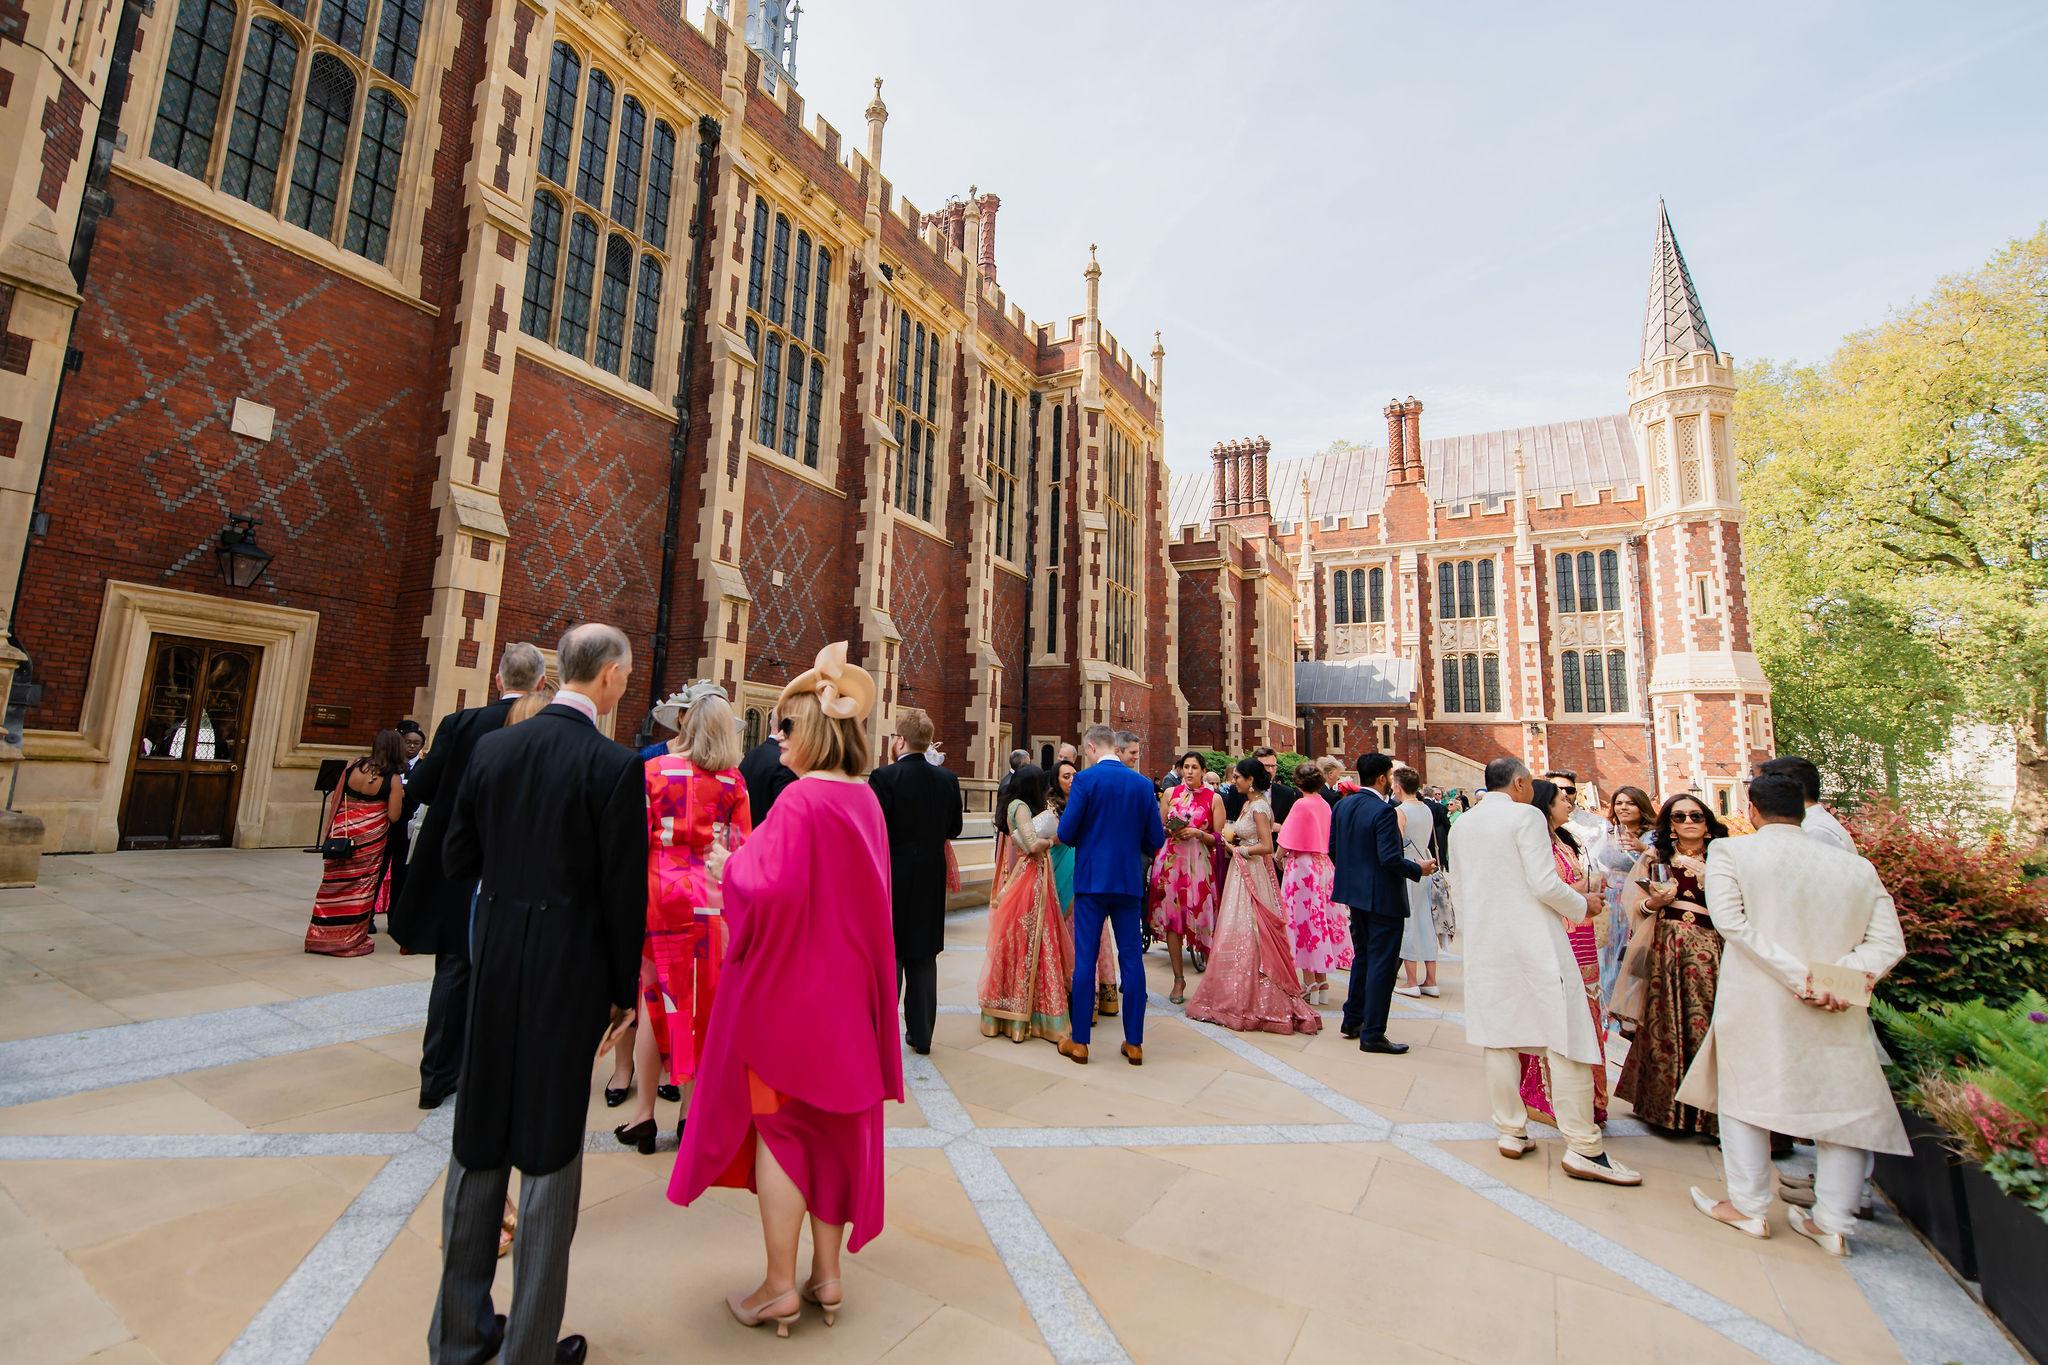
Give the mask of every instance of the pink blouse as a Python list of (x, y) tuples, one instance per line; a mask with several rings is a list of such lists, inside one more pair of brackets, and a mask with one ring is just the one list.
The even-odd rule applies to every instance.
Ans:
[(1308, 793), (1295, 801), (1277, 836), (1278, 846), (1292, 853), (1328, 854), (1332, 814), (1330, 805), (1318, 793)]

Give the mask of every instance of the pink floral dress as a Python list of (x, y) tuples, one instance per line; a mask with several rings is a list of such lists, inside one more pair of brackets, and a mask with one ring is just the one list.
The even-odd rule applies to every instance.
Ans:
[[(1183, 934), (1198, 951), (1206, 954), (1214, 928), (1218, 901), (1218, 887), (1210, 846), (1198, 840), (1169, 838), (1154, 859), (1148, 897), (1155, 932)], [(1205, 787), (1190, 788), (1184, 785), (1172, 788), (1167, 812), (1200, 829), (1210, 829), (1216, 794)]]
[(1280, 888), (1281, 909), (1286, 917), (1296, 967), (1304, 971), (1320, 973), (1350, 969), (1353, 956), (1347, 917), (1335, 913), (1332, 898), (1334, 866), (1328, 854), (1331, 806), (1314, 794), (1296, 801), (1276, 837), (1279, 845), (1288, 854)]

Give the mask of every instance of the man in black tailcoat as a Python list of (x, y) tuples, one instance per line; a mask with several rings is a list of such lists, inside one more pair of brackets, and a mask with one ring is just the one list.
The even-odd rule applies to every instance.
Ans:
[(409, 809), (428, 806), (402, 889), (388, 918), (390, 934), (404, 950), (435, 955), (435, 971), (429, 999), (421, 1065), (420, 1108), (435, 1109), (456, 1090), (464, 1041), (470, 973), (469, 924), (474, 879), (452, 877), (445, 867), (444, 845), (456, 796), (480, 739), (503, 727), (514, 700), (541, 683), (545, 662), (537, 647), (524, 642), (507, 645), (497, 669), (499, 700), (451, 713), (437, 727), (434, 742), (406, 777), (405, 800)]
[[(476, 1365), (501, 1351), (505, 1362), (582, 1361), (587, 1345), (579, 1335), (558, 1341), (579, 1199), (585, 1122), (593, 1058), (633, 1023), (646, 918), (647, 842), (644, 770), (636, 752), (600, 734), (595, 721), (617, 708), (633, 661), (626, 637), (612, 626), (588, 623), (572, 628), (559, 645), (562, 691), (530, 720), (483, 736), (453, 804), (442, 860), (452, 881), (479, 884), (474, 923), (474, 975), (443, 1213), (444, 1265), (428, 1341), (434, 1365)], [(494, 1315), (491, 1294), (504, 1200), (512, 1167), (522, 1172), (510, 1318)]]
[(905, 1016), (905, 1039), (920, 1056), (929, 1054), (936, 1013), (936, 956), (942, 951), (947, 891), (945, 846), (963, 830), (962, 800), (957, 776), (927, 759), (935, 728), (923, 709), (901, 709), (896, 722), (896, 760), (874, 770), (869, 785), (881, 806), (889, 839), (894, 937)]

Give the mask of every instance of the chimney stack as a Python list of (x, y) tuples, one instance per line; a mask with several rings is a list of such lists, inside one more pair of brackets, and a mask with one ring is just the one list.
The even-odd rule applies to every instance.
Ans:
[(1387, 420), (1387, 482), (1390, 487), (1404, 483), (1406, 479), (1407, 462), (1404, 456), (1404, 406), (1399, 400), (1391, 400), (1382, 411)]
[(1423, 481), (1422, 450), (1419, 425), (1423, 404), (1411, 394), (1403, 406), (1405, 432), (1403, 450), (1403, 457), (1409, 471), (1407, 482), (1419, 483)]
[(979, 202), (982, 219), (979, 255), (982, 272), (991, 283), (996, 282), (995, 239), (996, 217), (1001, 201), (995, 193), (980, 195)]
[(1262, 515), (1270, 515), (1270, 504), (1268, 496), (1268, 474), (1270, 441), (1262, 435), (1245, 443), (1246, 456), (1253, 470), (1254, 484), (1254, 500), (1251, 510)]
[(1226, 513), (1226, 490), (1225, 445), (1221, 441), (1212, 446), (1213, 490), (1211, 515), (1212, 521), (1223, 517)]

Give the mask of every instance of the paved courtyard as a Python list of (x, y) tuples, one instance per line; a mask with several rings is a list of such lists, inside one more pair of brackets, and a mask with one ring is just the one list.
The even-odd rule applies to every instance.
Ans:
[[(1405, 1058), (1364, 1056), (1329, 1028), (1315, 1039), (1240, 1036), (1186, 1020), (1167, 1004), (1164, 954), (1149, 956), (1154, 1005), (1142, 1070), (1108, 1054), (1079, 1069), (1044, 1044), (983, 1040), (973, 1018), (983, 916), (955, 915), (941, 967), (942, 1018), (931, 1058), (906, 1058), (911, 1101), (889, 1111), (887, 1232), (847, 1265), (847, 1310), (830, 1330), (811, 1312), (786, 1343), (731, 1323), (720, 1296), (757, 1278), (761, 1250), (750, 1196), (724, 1191), (685, 1211), (663, 1197), (673, 1148), (649, 1159), (617, 1147), (596, 1086), (566, 1329), (590, 1336), (592, 1361), (1342, 1361), (1770, 1360), (2018, 1365), (2020, 1358), (1971, 1299), (1884, 1206), (1841, 1264), (1784, 1228), (1761, 1244), (1709, 1224), (1689, 1207), (1687, 1185), (1720, 1183), (1714, 1148), (1652, 1137), (1618, 1116), (1612, 1146), (1647, 1182), (1625, 1191), (1563, 1179), (1553, 1133), (1535, 1158), (1511, 1164), (1494, 1156), (1477, 1054), (1463, 1043), (1458, 963), (1447, 962), (1441, 1001), (1400, 1001), (1393, 1036), (1415, 1046)], [(300, 951), (319, 860), (293, 851), (228, 851), (45, 858), (42, 886), (0, 895), (0, 1354), (10, 1362), (384, 1362), (420, 1359), (438, 1265), (437, 1215), (452, 1107), (421, 1119), (416, 1068), (430, 963), (392, 950), (344, 962)]]

